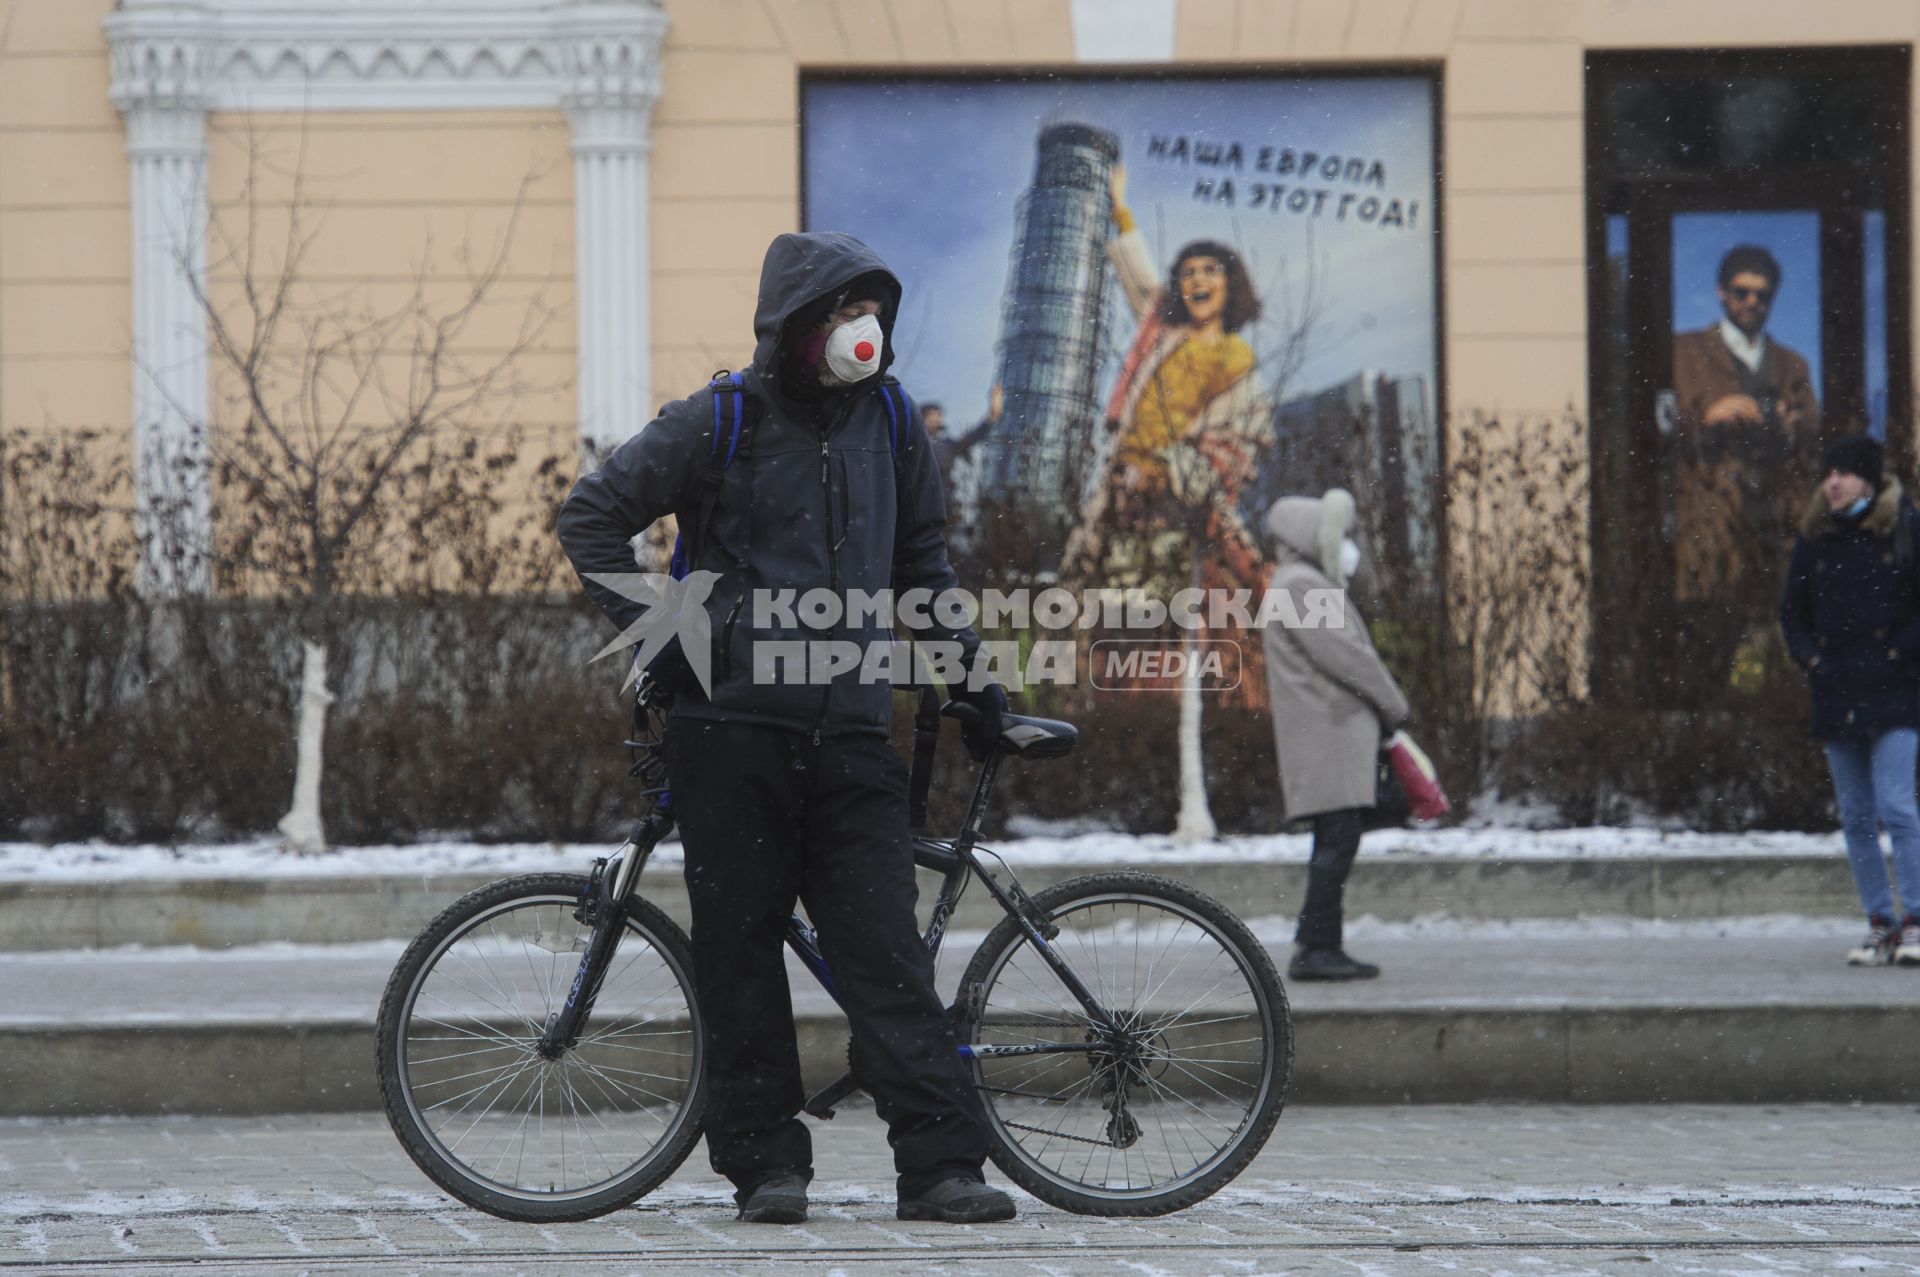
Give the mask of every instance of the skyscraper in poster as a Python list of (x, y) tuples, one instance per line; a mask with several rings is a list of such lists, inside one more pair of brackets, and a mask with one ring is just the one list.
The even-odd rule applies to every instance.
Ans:
[(1061, 122), (1048, 125), (1039, 133), (1033, 183), (1016, 208), (1019, 226), (1011, 258), (996, 363), (1006, 405), (985, 458), (991, 498), (1032, 529), (1042, 553), (1041, 568), (1056, 565), (1093, 453), (1109, 269), (1105, 251), (1111, 207), (1108, 179), (1120, 151), (1115, 135), (1083, 123)]

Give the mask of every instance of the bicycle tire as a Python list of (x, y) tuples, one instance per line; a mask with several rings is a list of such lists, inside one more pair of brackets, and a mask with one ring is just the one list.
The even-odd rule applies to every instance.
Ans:
[[(1243, 1171), (1265, 1144), (1282, 1112), (1292, 1067), (1293, 1041), (1285, 991), (1267, 951), (1240, 920), (1203, 892), (1165, 878), (1138, 872), (1111, 872), (1072, 879), (1036, 894), (1034, 903), (1061, 931), (1050, 944), (1101, 1003), (1144, 1031), (1147, 1045), (1131, 1065), (1097, 1053), (975, 1057), (970, 1065), (986, 1111), (991, 1158), (1009, 1179), (1044, 1202), (1070, 1212), (1100, 1216), (1153, 1216), (1186, 1208), (1216, 1192)], [(1090, 1019), (1011, 917), (991, 930), (962, 976), (958, 1006), (962, 1043), (1010, 1046), (1095, 1040)], [(1197, 1113), (1223, 1132), (1218, 1138), (1181, 1126)]]
[[(566, 996), (591, 929), (572, 917), (587, 879), (576, 875), (538, 874), (500, 880), (475, 890), (448, 907), (408, 946), (386, 985), (376, 1025), (376, 1064), (385, 1114), (408, 1155), (433, 1182), (469, 1206), (506, 1219), (538, 1223), (579, 1221), (627, 1206), (672, 1175), (700, 1138), (705, 1089), (700, 1015), (693, 996), (691, 950), (682, 929), (649, 902), (628, 901), (623, 934), (583, 1037), (557, 1060), (542, 1060), (534, 1050), (547, 1018)], [(637, 1155), (601, 1149), (630, 1139)]]

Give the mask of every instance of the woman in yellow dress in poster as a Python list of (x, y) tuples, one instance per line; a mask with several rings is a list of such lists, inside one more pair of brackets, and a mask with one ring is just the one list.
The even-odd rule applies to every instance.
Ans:
[[(1259, 317), (1261, 304), (1238, 252), (1214, 240), (1196, 240), (1181, 247), (1165, 280), (1156, 275), (1146, 241), (1125, 201), (1125, 170), (1116, 163), (1109, 180), (1116, 231), (1106, 249), (1139, 324), (1103, 415), (1107, 431), (1115, 437), (1103, 478), (1068, 538), (1062, 575), (1102, 587), (1142, 587), (1165, 602), (1189, 586), (1264, 588), (1264, 554), (1238, 513), (1239, 493), (1272, 438), (1272, 406), (1260, 386), (1255, 353), (1239, 331)], [(1178, 733), (1179, 803), (1174, 834), (1177, 841), (1207, 841), (1217, 833), (1206, 792), (1201, 743), (1202, 693), (1192, 662), (1208, 639), (1205, 627), (1179, 633), (1188, 671), (1181, 686)], [(1235, 691), (1251, 705), (1265, 696), (1253, 645), (1242, 645)]]
[(1260, 303), (1242, 259), (1230, 246), (1201, 239), (1183, 246), (1164, 280), (1155, 271), (1146, 241), (1125, 201), (1125, 169), (1116, 164), (1109, 179), (1116, 234), (1106, 249), (1139, 324), (1106, 407), (1105, 426), (1115, 437), (1105, 473), (1070, 537), (1065, 557), (1069, 573), (1105, 585), (1187, 585), (1196, 563), (1222, 566), (1233, 583), (1255, 589), (1263, 583), (1263, 554), (1237, 511), (1239, 492), (1272, 437), (1271, 406), (1255, 375), (1258, 360), (1240, 330), (1260, 317)]

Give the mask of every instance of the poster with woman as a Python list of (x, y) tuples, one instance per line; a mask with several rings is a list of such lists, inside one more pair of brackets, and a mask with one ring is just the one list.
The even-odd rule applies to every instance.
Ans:
[(1434, 557), (1432, 483), (1438, 465), (1434, 82), (1427, 74), (1072, 77), (1034, 74), (1015, 77), (812, 75), (803, 80), (803, 220), (808, 229), (846, 229), (871, 243), (899, 272), (906, 287), (894, 370), (919, 401), (940, 404), (953, 463), (949, 498), (957, 539), (1007, 564), (1088, 586), (1263, 585), (1269, 564), (1259, 529), (1273, 499), (1344, 483), (1382, 520), (1370, 553), (1431, 566)]

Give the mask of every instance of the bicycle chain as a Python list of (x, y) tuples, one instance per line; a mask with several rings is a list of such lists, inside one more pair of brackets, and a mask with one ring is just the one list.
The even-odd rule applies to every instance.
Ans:
[(1059, 1131), (1008, 1121), (1001, 1121), (1001, 1125), (1007, 1128), (1031, 1132), (1065, 1140), (1088, 1143), (1102, 1148), (1119, 1148), (1111, 1139), (1100, 1139), (1078, 1136)]

